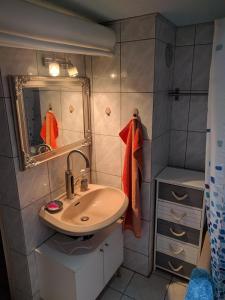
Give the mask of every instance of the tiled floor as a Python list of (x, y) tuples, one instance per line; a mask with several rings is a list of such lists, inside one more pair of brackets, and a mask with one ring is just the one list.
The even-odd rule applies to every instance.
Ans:
[(133, 272), (125, 268), (121, 268), (121, 276), (119, 277), (114, 276), (97, 300), (129, 300), (133, 299), (138, 300), (183, 300), (185, 295), (186, 290), (187, 282), (180, 279), (172, 276), (168, 273), (157, 270), (148, 278), (141, 275)]

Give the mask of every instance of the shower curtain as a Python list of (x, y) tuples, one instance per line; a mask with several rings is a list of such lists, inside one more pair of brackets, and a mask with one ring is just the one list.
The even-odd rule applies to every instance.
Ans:
[(206, 159), (206, 175), (205, 194), (207, 214), (208, 225), (211, 241), (211, 252), (212, 259), (211, 263), (212, 269), (212, 275), (215, 287), (215, 300), (225, 300), (225, 19), (215, 20), (215, 27), (212, 60), (210, 75), (208, 117), (207, 134)]

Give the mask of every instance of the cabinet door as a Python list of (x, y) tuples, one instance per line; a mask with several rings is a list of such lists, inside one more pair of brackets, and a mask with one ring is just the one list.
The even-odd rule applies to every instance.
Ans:
[(74, 300), (95, 300), (102, 290), (103, 290), (104, 286), (104, 282), (103, 271), (104, 269), (103, 264), (104, 258), (104, 253), (102, 247), (99, 247), (93, 252), (88, 255), (84, 265), (76, 274), (76, 299)]
[(111, 234), (106, 240), (104, 244), (104, 280), (105, 284), (107, 284), (117, 270), (119, 268), (123, 261), (123, 240), (122, 227), (119, 223), (118, 226)]

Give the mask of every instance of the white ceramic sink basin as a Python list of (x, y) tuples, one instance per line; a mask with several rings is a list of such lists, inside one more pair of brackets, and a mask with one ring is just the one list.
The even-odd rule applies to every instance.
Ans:
[(65, 194), (58, 198), (63, 202), (63, 209), (59, 212), (52, 214), (47, 211), (44, 206), (41, 209), (39, 214), (42, 220), (43, 220), (51, 227), (60, 232), (70, 235), (79, 236), (92, 234), (110, 225), (118, 220), (126, 211), (128, 204), (128, 200), (125, 194), (120, 190), (115, 188), (90, 184), (88, 192), (79, 192), (73, 200), (66, 199)]

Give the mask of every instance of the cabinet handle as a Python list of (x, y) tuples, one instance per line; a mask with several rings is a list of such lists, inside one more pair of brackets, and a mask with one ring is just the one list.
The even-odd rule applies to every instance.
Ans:
[(102, 249), (100, 249), (100, 252), (104, 252), (104, 250)]
[(172, 234), (177, 237), (181, 237), (185, 235), (187, 233), (184, 231), (180, 233), (176, 233), (171, 227), (169, 229)]
[(178, 266), (180, 267), (175, 268), (169, 260), (168, 263), (168, 264), (172, 271), (177, 272), (181, 271), (183, 269), (183, 265)]
[(107, 243), (105, 243), (105, 246), (108, 247), (110, 245)]
[(170, 243), (169, 248), (170, 246), (170, 250), (174, 255), (178, 255), (182, 253), (183, 251), (184, 253), (184, 248), (182, 247), (179, 248), (181, 249), (177, 249), (177, 250), (173, 248), (173, 247)]
[(171, 192), (173, 196), (176, 200), (181, 201), (185, 200), (188, 196), (188, 194), (185, 194), (182, 196), (177, 195), (174, 191), (171, 191)]
[(170, 211), (173, 218), (175, 220), (179, 222), (186, 216), (186, 212), (181, 215), (178, 215), (172, 208)]

